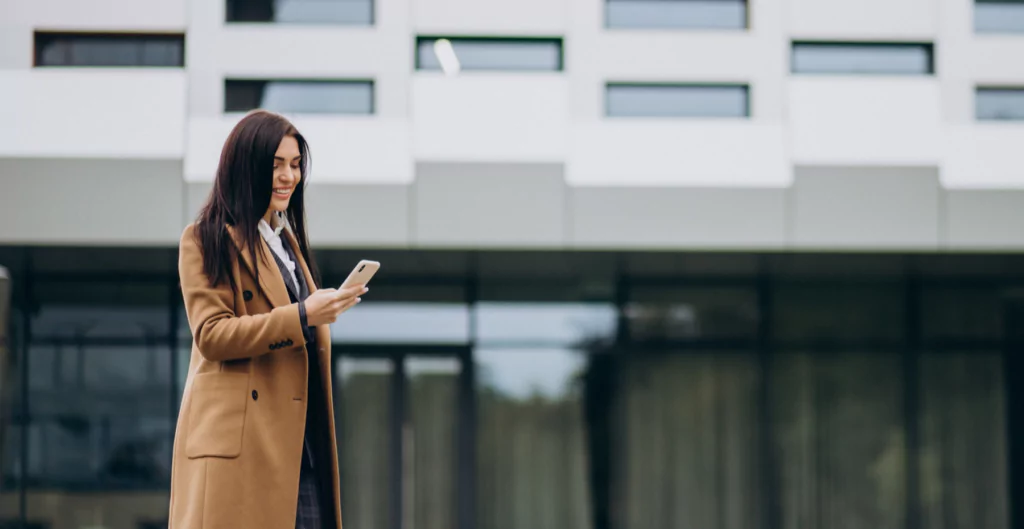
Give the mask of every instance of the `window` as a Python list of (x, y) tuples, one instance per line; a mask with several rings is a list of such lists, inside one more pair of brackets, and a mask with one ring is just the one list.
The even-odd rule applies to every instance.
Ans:
[(48, 33), (36, 32), (35, 37), (36, 67), (184, 67), (184, 36), (171, 34), (135, 35), (120, 34), (56, 33)]
[(278, 23), (287, 24), (333, 24), (356, 25), (372, 25), (374, 20), (374, 0), (227, 0), (226, 18), (228, 22)]
[(975, 31), (979, 33), (1024, 33), (1024, 0), (978, 0), (975, 2), (974, 19)]
[(975, 104), (976, 108), (976, 119), (989, 121), (1002, 120), (1010, 120), (1015, 121), (1024, 120), (1024, 88), (978, 88), (976, 92)]
[(607, 28), (638, 28), (719, 29), (745, 29), (748, 25), (748, 13), (746, 0), (606, 0), (605, 11)]
[[(533, 38), (511, 39), (487, 38), (451, 38), (446, 40), (450, 43), (460, 70), (521, 71), (561, 71), (563, 67), (562, 40), (555, 38)], [(428, 37), (420, 37), (417, 42), (417, 69), (422, 70), (441, 70), (441, 64), (435, 52), (435, 44), (442, 38)]]
[(629, 84), (609, 83), (606, 88), (606, 115), (616, 117), (749, 117), (749, 88), (745, 85), (683, 85), (661, 84)]
[(372, 81), (285, 80), (227, 80), (225, 84), (225, 112), (243, 112), (258, 108), (284, 113), (369, 115), (374, 113), (374, 86)]
[(866, 74), (925, 75), (934, 74), (933, 45), (923, 43), (895, 43), (891, 44), (873, 43), (846, 43), (794, 42), (792, 50), (792, 73), (811, 74)]

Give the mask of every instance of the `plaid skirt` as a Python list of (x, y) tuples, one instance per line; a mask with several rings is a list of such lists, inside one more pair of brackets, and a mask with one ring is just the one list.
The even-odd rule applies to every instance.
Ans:
[(314, 471), (303, 464), (300, 473), (300, 478), (296, 516), (296, 529), (322, 529), (321, 519), (320, 498), (317, 482)]

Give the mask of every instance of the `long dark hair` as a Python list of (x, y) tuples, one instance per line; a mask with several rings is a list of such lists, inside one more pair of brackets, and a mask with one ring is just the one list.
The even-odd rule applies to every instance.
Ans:
[(259, 284), (257, 250), (261, 245), (258, 224), (269, 208), (273, 186), (274, 157), (282, 139), (287, 136), (295, 137), (301, 156), (300, 174), (302, 178), (294, 191), (284, 215), (291, 227), (302, 255), (315, 281), (319, 282), (319, 276), (308, 242), (304, 204), (304, 193), (309, 175), (310, 158), (308, 144), (295, 127), (284, 117), (268, 111), (256, 110), (246, 115), (232, 130), (223, 147), (213, 188), (196, 221), (194, 233), (197, 243), (202, 250), (204, 271), (213, 286), (227, 280), (234, 291), (234, 284), (230, 281), (232, 261), (238, 257), (239, 250), (226, 228), (227, 224), (233, 226), (243, 239), (256, 270), (252, 270), (257, 289), (262, 289)]

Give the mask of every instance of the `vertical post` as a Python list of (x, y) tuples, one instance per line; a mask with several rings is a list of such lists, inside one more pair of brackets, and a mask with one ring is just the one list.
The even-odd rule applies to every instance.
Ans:
[(476, 456), (475, 435), (477, 424), (476, 408), (475, 371), (471, 348), (467, 347), (460, 352), (461, 371), (458, 381), (458, 398), (457, 465), (458, 469), (456, 487), (457, 529), (471, 529), (475, 528), (476, 480)]
[(1004, 336), (1003, 353), (1003, 366), (1005, 405), (1007, 469), (1007, 502), (1009, 526), (1014, 529), (1024, 529), (1024, 519), (1021, 515), (1020, 505), (1024, 502), (1024, 488), (1021, 483), (1024, 478), (1024, 457), (1021, 457), (1021, 441), (1024, 437), (1024, 394), (1022, 390), (1022, 364), (1020, 330), (1016, 327), (1024, 320), (1021, 316), (1024, 305), (1021, 298), (1014, 296), (1005, 300), (1003, 307)]
[(27, 249), (25, 255), (23, 299), (22, 300), (19, 366), (20, 366), (20, 387), (19, 410), (17, 414), (21, 425), (20, 440), (21, 457), (19, 487), (19, 502), (20, 522), (23, 527), (27, 526), (27, 480), (29, 455), (28, 432), (28, 427), (30, 423), (28, 398), (29, 362), (29, 345), (31, 341), (31, 335), (30, 314), (36, 310), (34, 296), (31, 253)]
[(763, 529), (780, 529), (782, 525), (780, 506), (782, 492), (779, 487), (778, 468), (774, 446), (774, 428), (772, 379), (773, 357), (773, 321), (771, 276), (763, 257), (760, 262), (760, 270), (757, 281), (758, 322), (757, 351), (758, 386), (758, 402), (760, 478), (760, 489), (759, 493), (761, 513), (764, 521)]
[(404, 501), (404, 470), (405, 466), (404, 451), (404, 430), (406, 422), (406, 374), (403, 353), (396, 353), (391, 356), (394, 367), (391, 386), (391, 417), (390, 440), (391, 510), (391, 529), (403, 529), (404, 515), (403, 505)]
[(468, 329), (469, 333), (467, 346), (460, 353), (461, 369), (458, 394), (459, 403), (457, 453), (458, 468), (457, 479), (457, 529), (475, 529), (477, 522), (477, 490), (476, 486), (477, 466), (477, 448), (476, 444), (478, 421), (478, 406), (476, 388), (476, 373), (473, 353), (475, 348), (477, 333), (477, 318), (475, 308), (478, 295), (478, 259), (473, 255), (469, 275), (466, 280), (464, 298), (469, 313)]
[(921, 347), (921, 310), (920, 306), (921, 292), (920, 278), (915, 271), (910, 270), (906, 279), (905, 295), (906, 317), (906, 343), (903, 358), (903, 370), (905, 383), (904, 394), (905, 445), (905, 478), (906, 482), (905, 499), (905, 517), (907, 529), (920, 529), (919, 492), (919, 448), (920, 444), (919, 425), (919, 392), (920, 388), (918, 359)]

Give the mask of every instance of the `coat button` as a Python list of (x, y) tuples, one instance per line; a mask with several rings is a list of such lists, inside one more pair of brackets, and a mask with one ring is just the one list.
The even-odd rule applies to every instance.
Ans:
[(243, 297), (244, 301), (248, 301), (247, 302), (252, 300), (253, 296), (252, 292), (246, 289), (243, 293)]
[(252, 390), (252, 398), (254, 401), (258, 400), (258, 393), (256, 389)]

